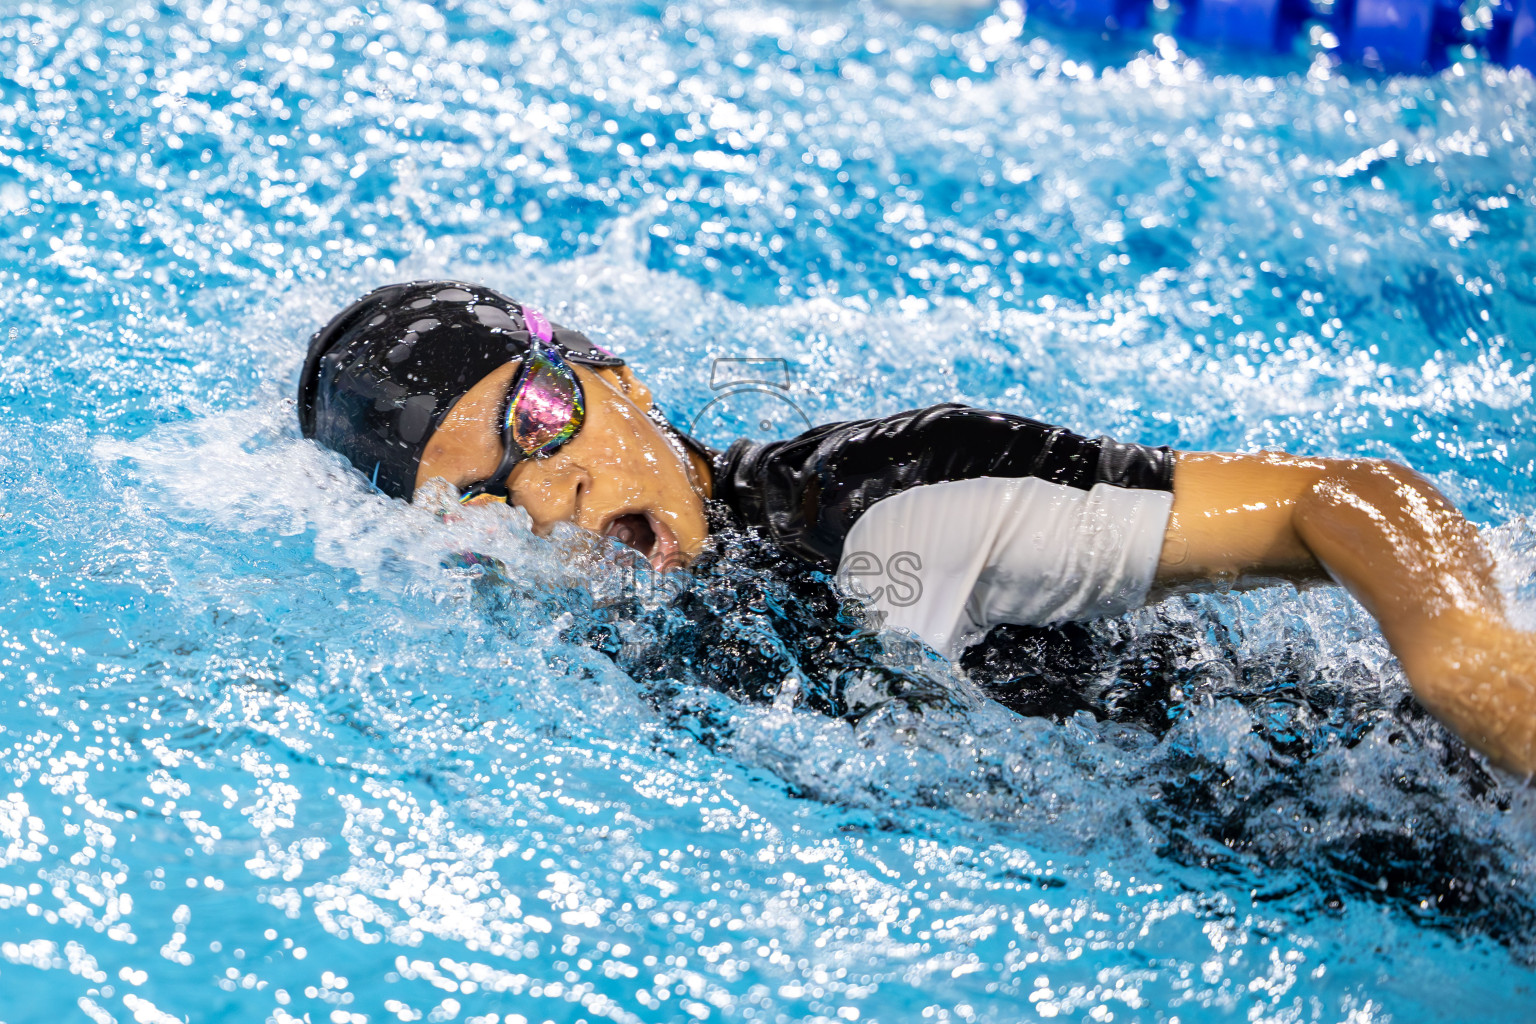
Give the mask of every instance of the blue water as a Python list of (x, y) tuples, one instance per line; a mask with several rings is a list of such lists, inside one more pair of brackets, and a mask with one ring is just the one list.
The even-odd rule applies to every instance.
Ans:
[[(307, 335), (345, 301), (386, 280), (448, 274), (486, 282), (580, 324), (631, 359), (671, 412), (713, 440), (957, 398), (1153, 444), (1392, 456), (1425, 471), (1486, 530), (1517, 617), (1535, 626), (1536, 89), (1530, 77), (1469, 61), (1431, 79), (1338, 72), (1321, 52), (1257, 58), (1184, 50), (1150, 31), (1111, 42), (1033, 25), (1016, 6), (909, 14), (867, 4), (383, 2), (352, 5), (168, 2), (4, 5), (0, 40), (0, 1020), (623, 1021), (1529, 1021), (1536, 1001), (1536, 799), (1413, 711), (1402, 674), (1367, 617), (1338, 592), (1268, 592), (1173, 602), (1087, 632), (1095, 693), (1166, 690), (1151, 714), (1021, 717), (986, 699), (979, 680), (829, 613), (823, 640), (806, 596), (740, 548), (694, 582), (660, 583), (575, 532), (534, 539), (516, 513), (483, 511), (452, 524), (371, 494), (338, 460), (297, 439), (290, 394)], [(717, 360), (784, 360), (754, 393)], [(771, 670), (788, 681), (748, 692), (702, 684)], [(682, 591), (710, 630), (678, 618)]]

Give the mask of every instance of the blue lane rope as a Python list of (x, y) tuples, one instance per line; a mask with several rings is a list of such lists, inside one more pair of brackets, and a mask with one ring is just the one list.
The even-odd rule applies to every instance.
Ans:
[[(1449, 50), (1470, 46), (1497, 64), (1536, 71), (1536, 0), (1496, 0), (1490, 5), (1464, 8), (1458, 0), (1184, 0), (1179, 34), (1209, 46), (1253, 50), (1286, 51), (1309, 22), (1325, 24), (1339, 40), (1338, 54), (1343, 60), (1388, 72), (1436, 71), (1450, 63)], [(1148, 0), (1034, 0), (1029, 11), (1068, 26), (1096, 30), (1136, 29), (1146, 24)]]

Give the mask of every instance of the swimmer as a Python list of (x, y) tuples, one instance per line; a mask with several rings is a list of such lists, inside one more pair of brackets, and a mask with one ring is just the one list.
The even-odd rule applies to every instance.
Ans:
[(1470, 744), (1513, 773), (1536, 774), (1536, 636), (1511, 626), (1493, 579), (1493, 558), (1458, 510), (1421, 475), (1385, 460), (1178, 451), (1089, 437), (1022, 417), (947, 404), (878, 419), (823, 425), (782, 443), (737, 442), (723, 452), (711, 451), (668, 422), (625, 361), (572, 330), (487, 288), (439, 280), (387, 286), (362, 297), (313, 336), (299, 383), (298, 414), (303, 434), (342, 454), (383, 494), (409, 501), (424, 483), (441, 478), (468, 504), (502, 500), (525, 509), (537, 533), (566, 521), (634, 547), (661, 571), (684, 566), (703, 550), (713, 525), (751, 529), (807, 564), (835, 572), (892, 626), (905, 628), (951, 659), (995, 624), (1043, 625), (1115, 615), (1174, 594), (1282, 584), (1341, 584), (1374, 616), (1419, 700)]

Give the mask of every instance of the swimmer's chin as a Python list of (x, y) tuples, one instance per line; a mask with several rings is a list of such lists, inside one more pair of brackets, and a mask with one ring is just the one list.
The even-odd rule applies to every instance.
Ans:
[[(655, 571), (666, 572), (685, 567), (693, 558), (684, 549), (675, 531), (664, 519), (647, 509), (622, 509), (609, 514), (595, 532), (602, 537), (614, 539), (644, 556)], [(526, 516), (520, 507), (507, 502), (503, 498), (484, 495), (460, 504), (458, 490), (440, 478), (433, 478), (417, 488), (412, 503), (430, 510), (450, 521), (458, 518), (466, 509), (478, 507), (508, 506)], [(536, 536), (549, 536), (551, 526), (541, 527), (528, 520), (528, 525)]]

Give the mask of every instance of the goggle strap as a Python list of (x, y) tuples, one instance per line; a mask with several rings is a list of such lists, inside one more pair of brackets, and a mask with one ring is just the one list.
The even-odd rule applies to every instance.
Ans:
[(553, 327), (542, 312), (530, 306), (522, 307), (524, 321), (530, 333), (546, 344), (553, 343)]

